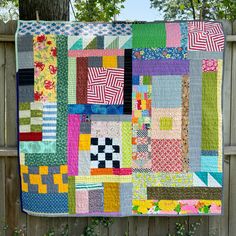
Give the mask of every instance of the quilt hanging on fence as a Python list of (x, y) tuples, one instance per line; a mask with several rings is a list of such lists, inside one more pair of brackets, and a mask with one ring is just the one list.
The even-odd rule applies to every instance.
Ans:
[(123, 23), (38, 22), (30, 21), (20, 21), (16, 35), (17, 45), (18, 117), (18, 128), (22, 209), (29, 214), (47, 216), (104, 216), (222, 214), (222, 103), (221, 97), (224, 36), (221, 23), (192, 21), (183, 22)]

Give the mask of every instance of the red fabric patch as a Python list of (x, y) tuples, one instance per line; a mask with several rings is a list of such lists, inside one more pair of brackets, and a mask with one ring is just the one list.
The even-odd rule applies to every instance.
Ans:
[(181, 140), (173, 139), (160, 139), (162, 140), (153, 139), (151, 142), (151, 146), (152, 152), (151, 156), (152, 162), (152, 171), (157, 172), (181, 172), (183, 169), (183, 160), (182, 155)]
[(42, 141), (42, 132), (31, 132), (27, 133), (20, 133), (19, 138), (20, 141)]
[(77, 104), (87, 104), (87, 87), (88, 69), (88, 58), (84, 57), (80, 57), (82, 58), (77, 58), (77, 63), (76, 70), (77, 75), (76, 90), (76, 100)]

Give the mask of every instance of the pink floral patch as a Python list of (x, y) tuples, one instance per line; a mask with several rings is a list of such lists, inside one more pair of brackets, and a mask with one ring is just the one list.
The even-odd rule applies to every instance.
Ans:
[(217, 71), (218, 64), (217, 60), (213, 59), (208, 59), (210, 60), (203, 60), (202, 65), (202, 71), (205, 72), (213, 71)]

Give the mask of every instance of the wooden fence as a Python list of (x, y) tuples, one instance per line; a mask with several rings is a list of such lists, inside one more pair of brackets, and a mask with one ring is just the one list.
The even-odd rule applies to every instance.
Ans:
[[(68, 225), (70, 236), (81, 235), (92, 218), (57, 218), (35, 217), (29, 216), (21, 212), (20, 205), (20, 189), (18, 171), (18, 161), (16, 155), (16, 93), (15, 70), (15, 54), (14, 35), (16, 28), (16, 22), (12, 21), (5, 24), (0, 21), (0, 235), (13, 235), (16, 228), (21, 235), (34, 236), (41, 236), (53, 229), (56, 235), (62, 235), (63, 228)], [(220, 217), (219, 216), (189, 217), (136, 217), (114, 218), (114, 222), (108, 229), (101, 226), (96, 227), (97, 234), (103, 236), (122, 236), (126, 235), (135, 236), (165, 236), (169, 234), (174, 235), (177, 222), (184, 224), (186, 228), (190, 228), (192, 223), (197, 222), (201, 222), (196, 234), (200, 236), (214, 235), (219, 236), (236, 235), (236, 42), (236, 22), (233, 23), (225, 21), (223, 23), (225, 32), (227, 36), (226, 52), (225, 53), (223, 97), (224, 125), (224, 143), (225, 147), (224, 172), (224, 215)]]

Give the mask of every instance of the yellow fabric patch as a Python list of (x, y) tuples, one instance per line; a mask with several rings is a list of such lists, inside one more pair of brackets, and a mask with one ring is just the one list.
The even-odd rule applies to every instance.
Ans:
[(64, 184), (63, 182), (63, 178), (62, 174), (55, 174), (53, 175), (54, 183), (55, 184), (59, 185), (58, 186), (58, 191), (59, 193), (68, 192), (68, 184)]
[(39, 174), (42, 175), (47, 175), (48, 173), (48, 166), (40, 166), (39, 169)]
[(31, 174), (29, 175), (30, 183), (30, 184), (34, 184), (38, 185), (38, 193), (47, 193), (47, 184), (43, 184), (42, 181), (41, 175), (37, 174)]
[(57, 94), (56, 90), (57, 84), (57, 56), (56, 39), (55, 35), (36, 35), (33, 39), (34, 64), (34, 96), (36, 101), (53, 102), (57, 102)]
[(160, 130), (172, 130), (172, 118), (170, 117), (161, 117), (160, 120)]
[(117, 68), (117, 57), (115, 56), (103, 56), (103, 67), (108, 68)]
[(91, 136), (90, 134), (80, 134), (79, 143), (79, 150), (82, 151), (90, 150)]
[(28, 192), (28, 184), (24, 182), (23, 174), (28, 174), (28, 166), (23, 165), (22, 164), (20, 169), (21, 171), (21, 181), (22, 191), (24, 192)]
[(76, 183), (94, 183), (109, 182), (126, 183), (131, 183), (132, 181), (132, 176), (130, 175), (121, 176), (111, 175), (100, 175), (98, 176), (75, 176), (75, 179)]
[(119, 212), (120, 210), (120, 197), (119, 184), (117, 183), (104, 183), (104, 212)]

